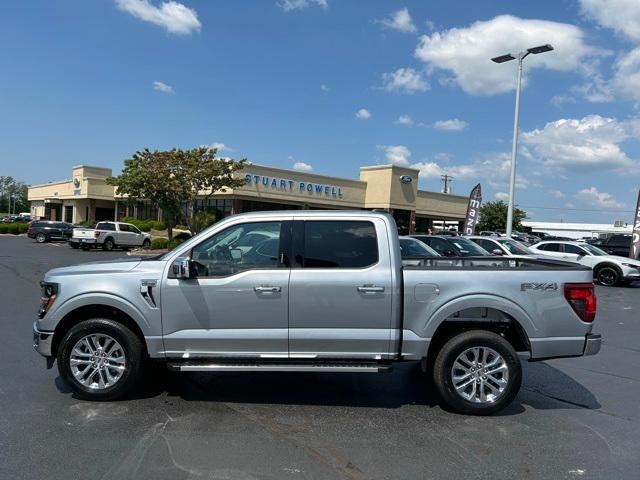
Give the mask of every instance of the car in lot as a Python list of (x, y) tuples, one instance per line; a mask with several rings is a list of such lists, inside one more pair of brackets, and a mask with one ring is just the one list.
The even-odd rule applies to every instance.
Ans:
[(408, 236), (399, 236), (399, 242), (402, 260), (404, 266), (411, 265), (419, 265), (421, 259), (428, 258), (441, 257), (438, 253), (430, 247), (420, 241)]
[(543, 241), (529, 248), (532, 252), (566, 261), (575, 262), (592, 268), (594, 279), (603, 286), (614, 286), (626, 282), (640, 280), (640, 261), (621, 256), (611, 255), (597, 246), (585, 242), (565, 241)]
[[(518, 352), (532, 360), (597, 354), (602, 338), (592, 332), (596, 303), (591, 270), (577, 264), (522, 258), (460, 258), (467, 268), (449, 268), (450, 258), (423, 258), (424, 265), (403, 266), (396, 224), (391, 215), (374, 211), (296, 211), (257, 212), (227, 217), (164, 255), (145, 259), (134, 258), (52, 269), (44, 275), (40, 310), (34, 326), (34, 348), (46, 358), (49, 368), (57, 361), (61, 378), (79, 398), (107, 401), (122, 397), (139, 383), (147, 358), (165, 363), (171, 370), (183, 372), (257, 371), (300, 372), (387, 372), (398, 362), (416, 361), (430, 374), (444, 403), (458, 412), (480, 415), (498, 412), (512, 401), (521, 386), (522, 369)], [(278, 232), (247, 250), (237, 248), (251, 232)]]
[(423, 235), (417, 234), (411, 236), (435, 250), (439, 255), (447, 257), (490, 256), (489, 252), (465, 237), (458, 236), (430, 235)]
[(471, 236), (465, 237), (477, 244), (485, 250), (494, 255), (504, 256), (533, 255), (533, 252), (529, 250), (527, 246), (511, 238), (503, 237)]
[(57, 221), (39, 220), (30, 223), (28, 227), (27, 234), (28, 237), (34, 239), (38, 243), (43, 243), (55, 240), (67, 240), (71, 237), (73, 229), (73, 225), (69, 223)]
[(73, 234), (68, 240), (69, 245), (74, 249), (81, 248), (86, 249), (100, 247), (106, 251), (110, 251), (118, 247), (126, 250), (131, 248), (138, 247), (149, 248), (151, 243), (151, 235), (141, 231), (134, 225), (128, 223), (107, 221), (97, 223), (94, 228), (77, 227), (73, 229)]
[(623, 234), (625, 235), (613, 235), (603, 239), (596, 245), (601, 249), (612, 255), (627, 257), (630, 255), (632, 240), (632, 235)]

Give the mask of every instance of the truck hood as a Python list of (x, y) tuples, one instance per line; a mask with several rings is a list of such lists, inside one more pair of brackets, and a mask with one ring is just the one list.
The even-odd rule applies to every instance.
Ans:
[(52, 269), (46, 273), (45, 278), (74, 275), (104, 274), (125, 273), (131, 271), (141, 263), (141, 258), (134, 258), (128, 259), (119, 259), (115, 260), (99, 261), (70, 266)]

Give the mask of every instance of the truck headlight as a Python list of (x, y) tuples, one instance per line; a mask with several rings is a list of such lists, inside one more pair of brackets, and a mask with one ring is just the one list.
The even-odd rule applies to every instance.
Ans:
[(55, 283), (51, 283), (42, 281), (40, 282), (41, 290), (40, 306), (38, 312), (38, 318), (42, 319), (53, 304), (57, 296), (58, 292), (59, 285)]

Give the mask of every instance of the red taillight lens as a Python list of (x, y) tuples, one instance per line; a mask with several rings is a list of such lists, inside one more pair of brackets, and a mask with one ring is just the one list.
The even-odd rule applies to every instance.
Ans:
[(595, 294), (593, 283), (568, 283), (564, 285), (564, 290), (565, 298), (582, 321), (587, 322), (593, 322), (595, 318), (597, 306), (597, 300)]

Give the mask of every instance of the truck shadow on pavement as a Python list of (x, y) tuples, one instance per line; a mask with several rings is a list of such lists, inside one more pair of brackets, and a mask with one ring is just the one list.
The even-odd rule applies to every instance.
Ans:
[[(409, 405), (440, 406), (439, 398), (428, 375), (422, 374), (418, 364), (409, 363), (395, 366), (393, 372), (388, 374), (344, 373), (253, 373), (173, 373), (158, 367), (152, 369), (139, 387), (127, 400), (140, 401), (157, 397), (165, 394), (172, 399), (181, 399), (187, 402), (211, 402), (222, 403), (304, 405), (381, 408), (394, 409)], [(528, 407), (538, 410), (553, 409), (600, 409), (601, 405), (589, 390), (569, 376), (545, 362), (535, 363), (523, 362), (524, 376), (521, 391), (512, 404), (496, 416), (520, 415)], [(70, 393), (68, 389), (58, 377), (55, 384), (62, 393)]]

